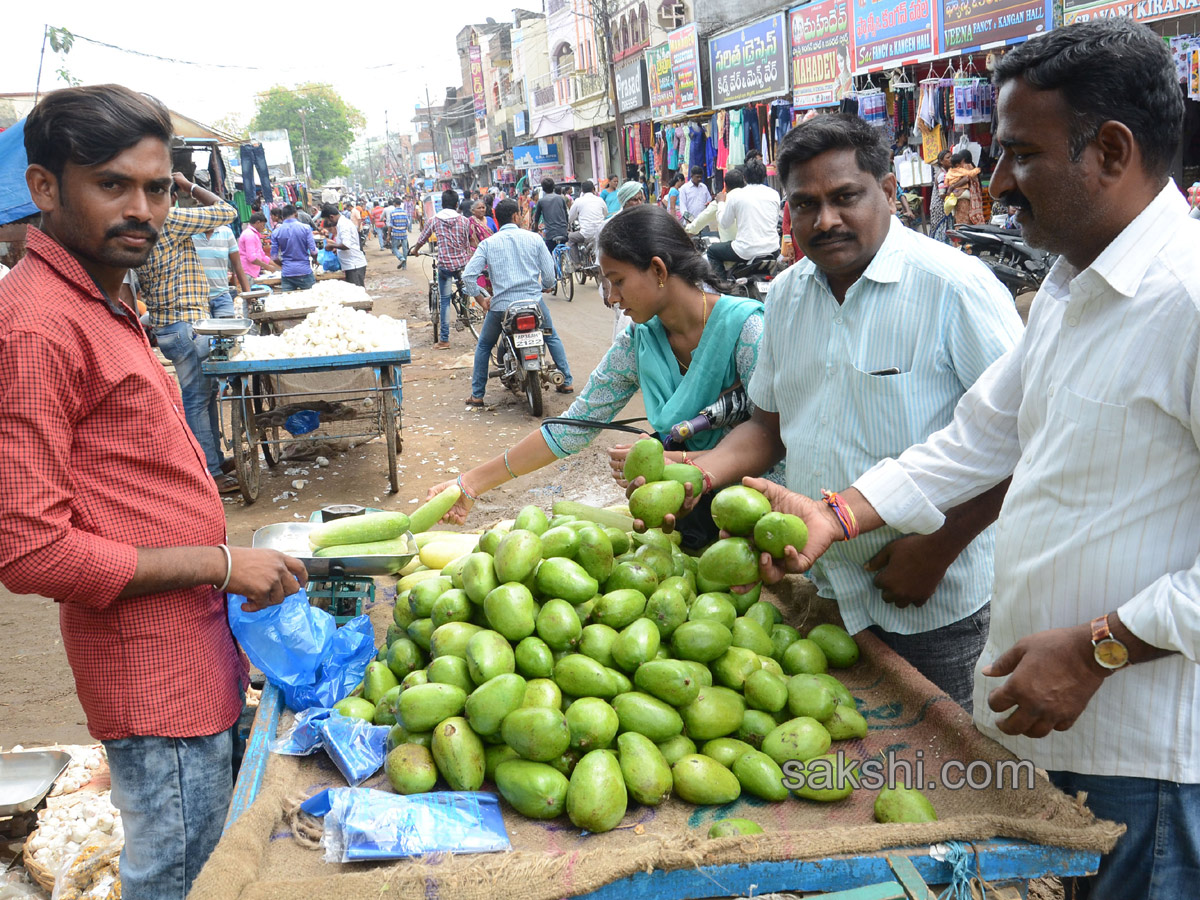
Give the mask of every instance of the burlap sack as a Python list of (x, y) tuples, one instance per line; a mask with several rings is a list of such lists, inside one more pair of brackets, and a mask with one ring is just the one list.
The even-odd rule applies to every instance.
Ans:
[[(860, 639), (864, 657), (854, 668), (838, 673), (858, 699), (871, 731), (865, 739), (840, 743), (848, 756), (861, 760), (887, 753), (924, 766), (924, 778), (936, 786), (926, 790), (940, 821), (916, 825), (881, 825), (873, 822), (874, 791), (861, 790), (837, 804), (819, 804), (795, 799), (775, 804), (746, 798), (724, 807), (695, 807), (673, 798), (655, 809), (632, 804), (621, 826), (610, 833), (583, 836), (565, 817), (547, 823), (524, 819), (505, 805), (505, 820), (514, 851), (502, 854), (442, 856), (382, 865), (325, 863), (315, 844), (321, 828), (316, 820), (295, 817), (295, 804), (324, 787), (345, 785), (323, 753), (304, 759), (272, 756), (259, 798), (226, 834), (196, 882), (189, 900), (306, 900), (313, 897), (352, 900), (365, 896), (450, 897), (460, 900), (547, 900), (584, 893), (638, 872), (872, 853), (891, 847), (1008, 837), (1058, 847), (1107, 853), (1125, 829), (1097, 818), (1039, 777), (1032, 783), (950, 791), (940, 781), (943, 762), (1015, 760), (1005, 749), (979, 733), (963, 711), (878, 640), (868, 635)], [(807, 579), (792, 579), (774, 592), (771, 598), (803, 633), (820, 621), (838, 621), (834, 605), (816, 598)], [(759, 822), (766, 834), (711, 840), (705, 836), (713, 820), (740, 815)], [(724, 884), (713, 881), (713, 897), (744, 893), (746, 885)], [(382, 773), (365, 785), (388, 789)]]

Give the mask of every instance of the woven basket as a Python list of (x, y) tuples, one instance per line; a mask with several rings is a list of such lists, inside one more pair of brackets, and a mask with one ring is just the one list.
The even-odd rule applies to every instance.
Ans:
[[(52, 893), (55, 885), (55, 875), (37, 861), (31, 853), (23, 852), (23, 864), (35, 882), (46, 891)], [(26, 847), (31, 839), (37, 832), (36, 828), (26, 839)]]

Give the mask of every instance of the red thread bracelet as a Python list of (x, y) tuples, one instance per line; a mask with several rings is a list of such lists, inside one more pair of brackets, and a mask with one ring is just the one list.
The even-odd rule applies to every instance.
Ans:
[(842, 528), (845, 540), (850, 541), (860, 535), (855, 515), (850, 507), (838, 493), (822, 489), (822, 496), (824, 501), (834, 512)]

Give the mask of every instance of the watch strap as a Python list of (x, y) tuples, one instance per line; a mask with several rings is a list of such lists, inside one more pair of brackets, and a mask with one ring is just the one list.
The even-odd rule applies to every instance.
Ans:
[(1108, 616), (1105, 614), (1092, 620), (1090, 624), (1091, 638), (1094, 645), (1111, 637), (1111, 630), (1108, 621)]

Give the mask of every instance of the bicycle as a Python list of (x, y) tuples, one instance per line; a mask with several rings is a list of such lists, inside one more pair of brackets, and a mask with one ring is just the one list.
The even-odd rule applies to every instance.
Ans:
[(570, 261), (568, 242), (566, 238), (556, 238), (552, 256), (554, 262), (556, 282), (551, 290), (551, 294), (557, 296), (558, 288), (562, 286), (564, 299), (569, 302), (573, 301), (574, 287), (572, 276), (573, 267)]
[[(457, 315), (454, 325), (456, 331), (469, 330), (477, 341), (486, 313), (473, 298), (465, 295), (460, 269), (453, 273), (454, 285), (450, 298), (451, 304)], [(433, 261), (433, 274), (428, 290), (429, 309), (435, 343), (438, 340), (440, 333), (440, 307), (441, 303), (437, 263)]]

